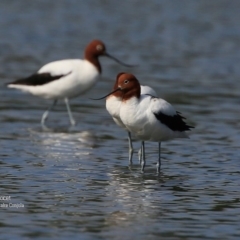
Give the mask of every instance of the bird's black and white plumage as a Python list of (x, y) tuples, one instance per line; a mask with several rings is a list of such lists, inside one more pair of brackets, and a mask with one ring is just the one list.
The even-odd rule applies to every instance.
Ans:
[(186, 131), (190, 130), (191, 126), (187, 125), (184, 121), (183, 117), (178, 113), (175, 110), (171, 104), (162, 99), (153, 97), (146, 95), (141, 95), (139, 98), (133, 97), (121, 105), (120, 116), (121, 120), (125, 123), (126, 127), (136, 136), (140, 139), (146, 141), (151, 141), (158, 142), (170, 140), (176, 138), (183, 138), (187, 137)]
[[(17, 80), (8, 85), (10, 88), (10, 85), (14, 85), (31, 86), (35, 86), (35, 87), (47, 84), (53, 81), (58, 80), (70, 74), (71, 72), (65, 74), (61, 74), (55, 75), (51, 73), (47, 72), (49, 73), (37, 73), (33, 74), (28, 77), (20, 79)], [(19, 87), (20, 89), (20, 86)]]

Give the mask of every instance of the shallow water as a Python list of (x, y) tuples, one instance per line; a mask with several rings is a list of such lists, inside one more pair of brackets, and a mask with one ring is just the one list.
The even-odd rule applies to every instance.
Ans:
[[(1, 186), (0, 196), (10, 196), (12, 201), (0, 201), (0, 203), (20, 203), (25, 207), (0, 207), (0, 239), (28, 239), (32, 238), (45, 239), (160, 239), (240, 239), (240, 187), (239, 183), (240, 173), (239, 150), (240, 140), (239, 83), (240, 42), (239, 13), (240, 1), (211, 1), (130, 1), (123, 3), (116, 1), (88, 1), (84, 2), (73, 0), (52, 2), (43, 0), (31, 2), (25, 0), (12, 2), (2, 0), (0, 4), (0, 75), (1, 79), (0, 98), (0, 165)], [(135, 152), (132, 167), (128, 167), (128, 153), (127, 134), (115, 125), (105, 109), (105, 101), (93, 101), (88, 98), (102, 96), (112, 88), (116, 74), (121, 71), (132, 71), (142, 83), (154, 87), (159, 95), (174, 105), (176, 109), (182, 113), (195, 128), (190, 135), (190, 139), (178, 140), (162, 143), (162, 167), (160, 176), (156, 176), (157, 143), (146, 143), (147, 164), (145, 173), (141, 174), (136, 154), (141, 142), (134, 141)], [(49, 61), (67, 58), (81, 58), (86, 43), (95, 38), (103, 39), (109, 52), (128, 63), (138, 64), (137, 68), (129, 69), (120, 66), (108, 59), (101, 59), (103, 71), (100, 81), (89, 93), (71, 101), (71, 105), (74, 116), (78, 123), (76, 127), (70, 127), (67, 113), (63, 102), (59, 103), (49, 117), (47, 124), (50, 130), (42, 130), (40, 124), (41, 115), (51, 102), (4, 87), (5, 83), (30, 74)]]

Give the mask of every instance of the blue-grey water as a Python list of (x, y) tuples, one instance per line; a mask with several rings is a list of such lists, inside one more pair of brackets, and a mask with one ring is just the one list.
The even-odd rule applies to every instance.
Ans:
[[(42, 0), (30, 1), (24, 0), (18, 1), (0, 0), (0, 207), (0, 239), (190, 239), (240, 239), (240, 69), (240, 2), (223, 0), (181, 1), (145, 0), (119, 1), (89, 1), (65, 0), (52, 1)], [(135, 74), (142, 84), (153, 86), (159, 96), (167, 100), (186, 117), (189, 124), (195, 126), (188, 139), (178, 140), (162, 143), (162, 167), (160, 176), (156, 176), (157, 143), (146, 143), (146, 172), (142, 174), (138, 163), (137, 152), (141, 142), (134, 141), (135, 150), (132, 168), (128, 167), (128, 154), (127, 133), (115, 125), (105, 108), (105, 101), (92, 101), (90, 97), (101, 97), (112, 89), (116, 74), (123, 71), (129, 71)], [(96, 38), (103, 40), (106, 44), (108, 52), (126, 62), (139, 65), (131, 69), (123, 67), (105, 58), (100, 59), (103, 69), (102, 77), (97, 84), (90, 92), (71, 101), (73, 114), (78, 123), (76, 127), (69, 127), (69, 120), (64, 103), (61, 100), (47, 120), (48, 131), (41, 128), (40, 123), (41, 116), (51, 102), (5, 87), (5, 83), (27, 76), (36, 71), (43, 65), (51, 61), (70, 58), (82, 58), (84, 48), (88, 42)], [(10, 196), (9, 200), (3, 200), (3, 196)]]

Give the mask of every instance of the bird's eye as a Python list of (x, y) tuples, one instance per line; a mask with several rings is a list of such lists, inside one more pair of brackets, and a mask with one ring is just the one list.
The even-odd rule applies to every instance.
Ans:
[(97, 45), (96, 48), (98, 51), (102, 51), (103, 50), (103, 46), (101, 45)]
[(125, 80), (124, 83), (124, 84), (128, 84), (129, 80)]

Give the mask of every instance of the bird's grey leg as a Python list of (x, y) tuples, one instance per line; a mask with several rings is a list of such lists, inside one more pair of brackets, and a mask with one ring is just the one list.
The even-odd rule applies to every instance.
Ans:
[(141, 164), (142, 154), (142, 145), (138, 151), (138, 154), (139, 164)]
[(142, 143), (144, 142), (141, 142), (141, 146), (138, 152), (139, 164), (141, 164), (142, 158)]
[(161, 163), (161, 142), (159, 142), (159, 153), (157, 167), (157, 173), (160, 173)]
[(132, 161), (133, 151), (133, 147), (132, 143), (131, 134), (132, 133), (128, 132), (128, 136), (129, 150), (129, 165), (132, 165)]
[(68, 98), (64, 98), (65, 103), (67, 108), (68, 113), (71, 125), (74, 126), (76, 123), (72, 115), (70, 107)]
[(49, 114), (49, 113), (53, 108), (56, 104), (57, 102), (57, 100), (54, 100), (52, 105), (44, 112), (42, 116), (41, 123), (42, 127), (45, 128), (45, 121), (47, 118)]
[(142, 142), (142, 147), (141, 145), (142, 150), (141, 151), (142, 155), (141, 159), (142, 157), (141, 166), (141, 171), (144, 172), (145, 164), (145, 144), (143, 140)]

